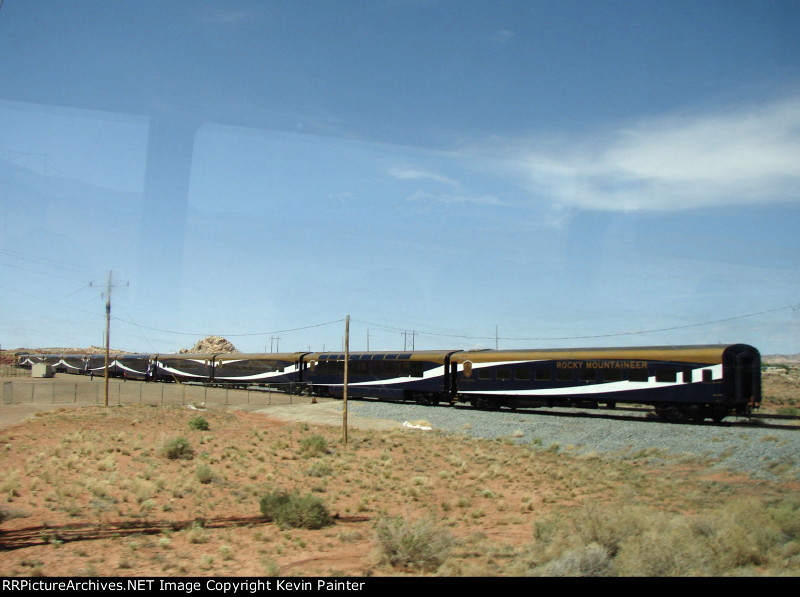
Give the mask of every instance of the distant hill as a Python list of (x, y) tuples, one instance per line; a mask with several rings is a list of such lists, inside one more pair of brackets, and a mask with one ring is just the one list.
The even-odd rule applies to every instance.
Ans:
[(762, 355), (762, 362), (766, 364), (787, 364), (800, 365), (800, 354), (792, 354), (788, 355), (782, 354), (778, 354), (774, 355)]
[[(20, 348), (4, 351), (12, 354), (16, 352), (22, 353), (43, 354), (105, 354), (105, 348), (95, 346), (91, 346), (87, 348), (63, 347), (35, 348)], [(129, 354), (128, 351), (113, 349), (109, 350), (110, 354)]]

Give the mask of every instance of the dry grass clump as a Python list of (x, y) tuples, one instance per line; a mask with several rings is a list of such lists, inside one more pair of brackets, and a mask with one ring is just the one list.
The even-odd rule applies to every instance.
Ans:
[(300, 442), (301, 452), (302, 456), (309, 458), (325, 454), (328, 449), (328, 442), (322, 435), (314, 434), (303, 438)]
[(412, 521), (399, 517), (389, 517), (378, 520), (374, 530), (380, 558), (382, 563), (387, 563), (396, 568), (409, 568), (430, 571), (436, 570), (447, 558), (454, 543), (453, 535), (448, 531), (439, 527), (429, 519), (423, 519)]
[(645, 507), (622, 504), (585, 506), (570, 514), (552, 514), (536, 524), (528, 574), (539, 576), (694, 576), (751, 574), (763, 566), (794, 573), (800, 570), (800, 525), (797, 518), (800, 508), (800, 500), (766, 507), (757, 499), (734, 500), (712, 512), (693, 515), (655, 511)]

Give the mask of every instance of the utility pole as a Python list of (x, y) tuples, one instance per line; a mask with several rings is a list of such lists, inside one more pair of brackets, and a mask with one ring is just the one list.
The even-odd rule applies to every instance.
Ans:
[(498, 349), (499, 345), (499, 335), (498, 326), (496, 323), (496, 330), (495, 334), (496, 338), (496, 349)]
[(272, 343), (274, 339), (276, 341), (275, 350), (276, 353), (279, 352), (279, 342), (281, 338), (282, 337), (271, 336), (270, 339), (270, 352), (274, 352), (272, 351), (273, 344)]
[(407, 331), (403, 331), (404, 341), (404, 351), (408, 349), (408, 339), (410, 336), (411, 342), (411, 351), (415, 350), (415, 338), (418, 333), (412, 330), (411, 332)]
[[(105, 308), (106, 316), (105, 347), (104, 372), (104, 404), (107, 408), (109, 404), (109, 374), (110, 340), (111, 299), (112, 288), (115, 286), (112, 284), (113, 272), (114, 271), (110, 270), (108, 276), (106, 288), (106, 304)], [(126, 281), (125, 286), (130, 285)]]
[(345, 321), (345, 337), (344, 342), (345, 346), (344, 367), (343, 398), (343, 440), (346, 445), (348, 441), (347, 408), (348, 392), (349, 362), (349, 334), (350, 316), (347, 314)]

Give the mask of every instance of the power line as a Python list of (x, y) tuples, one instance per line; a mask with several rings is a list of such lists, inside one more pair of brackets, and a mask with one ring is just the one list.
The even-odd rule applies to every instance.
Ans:
[(1, 266), (9, 267), (38, 274), (43, 275), (50, 277), (55, 277), (72, 281), (77, 282), (82, 282), (82, 280), (61, 275), (53, 273), (49, 273), (16, 265), (5, 263), (0, 263)]
[(214, 335), (228, 338), (235, 337), (260, 336), (277, 334), (305, 330), (330, 325), (344, 321), (344, 318), (328, 322), (299, 327), (287, 329), (269, 331), (265, 332), (247, 333), (234, 334), (218, 333), (188, 332), (169, 330), (141, 325), (134, 322), (115, 317), (114, 320), (133, 325), (140, 328), (171, 334), (193, 336), (200, 336), (205, 337)]
[(72, 271), (88, 270), (88, 267), (81, 265), (69, 264), (59, 261), (26, 255), (7, 249), (0, 248), (0, 254), (14, 259), (27, 261), (38, 264), (50, 267)]
[[(594, 339), (654, 333), (697, 327), (752, 317), (789, 309), (796, 310), (800, 309), (800, 303), (793, 305), (789, 305), (763, 311), (714, 320), (677, 326), (654, 329), (591, 335), (552, 337), (505, 337), (497, 335), (493, 336), (480, 336), (451, 334), (423, 331), (415, 331), (419, 335), (475, 340), (492, 340), (525, 341)], [(405, 333), (405, 329), (359, 320), (353, 320), (366, 325), (374, 326), (389, 330)]]

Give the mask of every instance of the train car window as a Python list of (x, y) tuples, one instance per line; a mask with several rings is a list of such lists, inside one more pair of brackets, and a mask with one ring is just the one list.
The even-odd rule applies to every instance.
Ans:
[(481, 380), (490, 380), (493, 378), (491, 369), (487, 368), (482, 368), (478, 370), (478, 379)]
[(683, 371), (682, 380), (684, 383), (691, 383), (692, 381), (692, 371), (689, 369), (687, 369)]
[(497, 371), (497, 379), (500, 380), (509, 380), (511, 377), (511, 370), (508, 368), (499, 368)]
[(536, 368), (535, 371), (535, 379), (538, 381), (551, 381), (551, 373), (550, 369), (544, 368)]
[(638, 382), (648, 382), (648, 374), (647, 369), (631, 369), (629, 372), (629, 378), (628, 376), (629, 381)]
[(705, 369), (703, 371), (703, 382), (705, 383), (709, 383), (713, 382), (713, 378), (711, 370)]
[(556, 377), (557, 381), (567, 382), (569, 381), (573, 381), (574, 378), (573, 373), (574, 370), (570, 369), (558, 369)]
[(411, 355), (410, 353), (408, 354), (399, 354), (395, 357), (398, 359), (410, 359)]
[(343, 370), (343, 362), (329, 361), (320, 364), (317, 369), (318, 369), (318, 374), (323, 375), (338, 375), (342, 374)]
[(580, 370), (580, 380), (585, 381), (594, 381), (597, 376), (597, 371), (593, 369), (584, 368)]
[(661, 369), (656, 372), (655, 378), (657, 382), (677, 382), (677, 372), (673, 369)]
[(531, 377), (531, 373), (529, 368), (523, 367), (516, 368), (514, 373), (515, 379), (520, 380), (529, 380)]
[(609, 369), (603, 371), (602, 375), (602, 379), (609, 382), (618, 381), (622, 380), (622, 371), (618, 369)]

